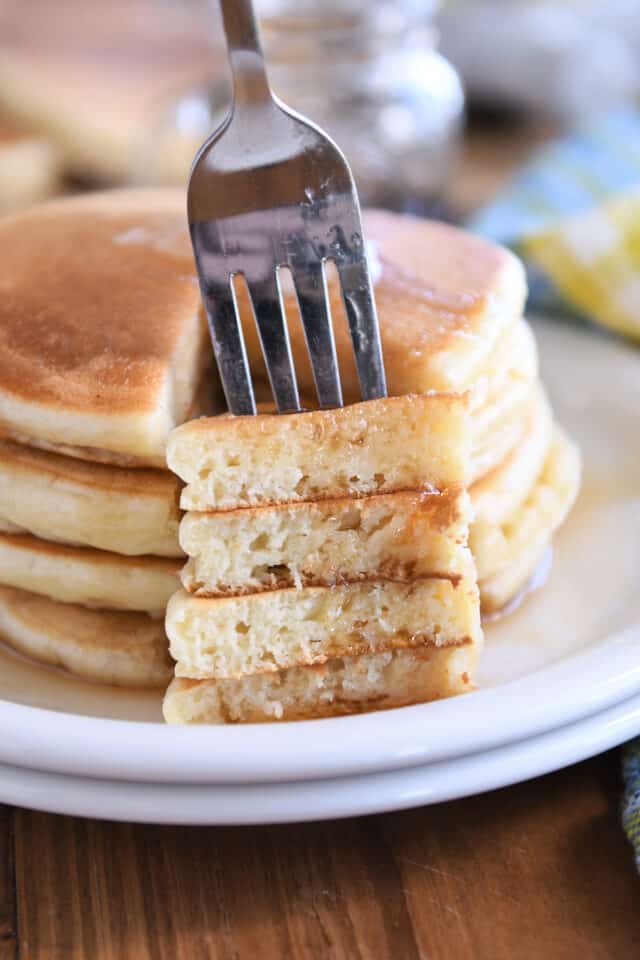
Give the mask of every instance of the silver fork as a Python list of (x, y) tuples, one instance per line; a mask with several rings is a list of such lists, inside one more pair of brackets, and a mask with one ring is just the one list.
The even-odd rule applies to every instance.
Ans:
[(333, 260), (338, 271), (353, 346), (362, 399), (387, 395), (378, 324), (367, 262), (358, 200), (351, 172), (340, 150), (321, 130), (279, 102), (270, 89), (250, 0), (220, 0), (233, 77), (233, 106), (226, 120), (201, 147), (194, 161), (188, 189), (188, 211), (190, 231), (216, 359), (228, 406), (233, 414), (255, 414), (255, 399), (233, 279), (243, 274), (248, 287), (269, 379), (279, 413), (301, 410), (300, 401), (284, 308), (280, 269), (287, 266), (293, 278), (320, 407), (342, 407), (343, 400), (327, 290), (326, 261)]

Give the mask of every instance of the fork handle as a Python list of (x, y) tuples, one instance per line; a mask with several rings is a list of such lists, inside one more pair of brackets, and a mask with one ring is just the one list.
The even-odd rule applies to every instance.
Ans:
[(272, 97), (270, 86), (267, 78), (263, 54), (253, 7), (251, 0), (220, 0), (220, 6), (227, 43), (233, 79), (235, 103), (257, 103)]

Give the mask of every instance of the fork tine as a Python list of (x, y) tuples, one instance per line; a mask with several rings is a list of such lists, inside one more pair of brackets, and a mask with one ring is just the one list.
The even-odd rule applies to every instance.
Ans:
[(320, 407), (339, 407), (343, 405), (343, 401), (333, 328), (328, 307), (328, 293), (323, 262), (319, 261), (305, 263), (304, 266), (290, 265), (297, 297), (318, 400)]
[(252, 281), (249, 286), (250, 297), (271, 387), (279, 413), (292, 412), (301, 410), (297, 384), (283, 302), (275, 269), (268, 277), (259, 281)]
[(241, 324), (231, 277), (225, 283), (207, 282), (202, 291), (213, 347), (226, 400), (230, 412), (236, 415), (252, 415), (256, 413), (255, 401), (251, 376)]
[(340, 278), (342, 293), (350, 329), (362, 399), (367, 400), (386, 396), (387, 390), (377, 315), (370, 276), (365, 254), (364, 247), (360, 246), (349, 259), (338, 260), (336, 264)]

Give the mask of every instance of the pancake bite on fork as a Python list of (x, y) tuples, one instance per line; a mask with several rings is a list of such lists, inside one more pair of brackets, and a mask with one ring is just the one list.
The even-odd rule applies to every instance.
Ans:
[[(374, 400), (344, 408), (278, 416), (218, 417), (196, 421), (174, 431), (168, 445), (168, 463), (186, 483), (182, 503), (188, 509), (181, 526), (181, 543), (190, 558), (182, 574), (183, 589), (170, 600), (165, 623), (178, 678), (167, 694), (165, 714), (168, 720), (235, 721), (332, 715), (431, 699), (472, 688), (476, 658), (482, 642), (475, 566), (467, 545), (470, 503), (466, 488), (471, 442), (467, 395), (436, 394)], [(420, 681), (399, 687), (413, 665)], [(209, 692), (181, 681), (207, 681)]]

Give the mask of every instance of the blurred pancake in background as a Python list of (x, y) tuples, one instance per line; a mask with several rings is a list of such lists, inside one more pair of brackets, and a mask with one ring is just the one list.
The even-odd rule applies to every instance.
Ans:
[(0, 121), (0, 216), (33, 204), (45, 199), (53, 194), (59, 189), (61, 181), (61, 165), (59, 152), (52, 144), (42, 137), (23, 133)]
[[(211, 118), (207, 115), (206, 100), (192, 102), (190, 95), (204, 91), (226, 103), (226, 55), (215, 45), (215, 14), (204, 5), (159, 3), (154, 0), (111, 0), (101, 3), (78, 0), (0, 0), (0, 115), (37, 135), (44, 136), (59, 149), (67, 173), (86, 181), (108, 183), (185, 180), (193, 154), (211, 128)], [(167, 123), (171, 134), (159, 139)], [(183, 97), (185, 104), (175, 112)]]

